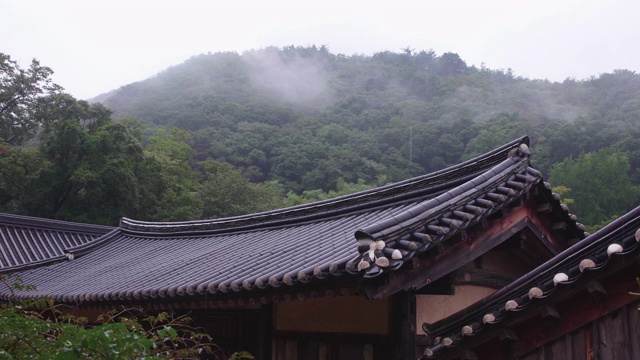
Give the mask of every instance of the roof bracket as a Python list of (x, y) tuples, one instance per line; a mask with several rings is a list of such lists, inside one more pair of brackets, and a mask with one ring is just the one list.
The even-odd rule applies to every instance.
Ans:
[(592, 281), (587, 284), (587, 289), (590, 294), (594, 297), (599, 299), (604, 298), (607, 296), (607, 292), (599, 281)]
[(519, 339), (513, 330), (505, 328), (500, 331), (499, 336), (499, 337), (501, 341), (519, 341)]
[(557, 309), (553, 306), (548, 305), (548, 306), (543, 307), (541, 310), (541, 315), (543, 318), (547, 318), (560, 319), (561, 317)]
[(553, 230), (563, 230), (567, 228), (567, 223), (563, 221), (562, 222), (558, 222), (553, 224), (552, 227)]
[(552, 207), (551, 203), (543, 203), (545, 204), (540, 204), (537, 208), (537, 212), (542, 213), (547, 213), (551, 212), (552, 208)]
[(477, 360), (478, 358), (476, 354), (472, 351), (468, 350), (464, 350), (466, 351), (463, 351), (460, 357), (461, 360)]

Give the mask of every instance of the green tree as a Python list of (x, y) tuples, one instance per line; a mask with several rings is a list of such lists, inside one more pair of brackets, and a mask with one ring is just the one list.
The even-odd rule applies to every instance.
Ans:
[(34, 136), (41, 125), (42, 120), (33, 116), (32, 111), (35, 103), (41, 95), (58, 93), (62, 88), (51, 81), (50, 76), (54, 73), (51, 69), (41, 65), (37, 60), (33, 59), (29, 68), (25, 69), (20, 68), (16, 61), (12, 60), (9, 55), (0, 52), (0, 141), (12, 145), (21, 144)]
[(142, 173), (149, 170), (140, 142), (131, 134), (129, 126), (116, 120), (102, 126), (88, 136), (84, 147), (86, 156), (82, 163), (75, 171), (72, 179), (83, 187), (58, 214), (58, 216), (86, 222), (96, 222), (115, 225), (122, 216), (145, 218), (147, 206), (156, 195), (151, 192), (142, 189), (145, 185), (141, 180), (154, 181), (150, 176), (144, 177)]
[(201, 218), (204, 204), (202, 198), (198, 195), (199, 189), (199, 174), (193, 170), (190, 164), (196, 152), (187, 143), (190, 137), (188, 132), (174, 128), (168, 131), (161, 129), (156, 130), (149, 139), (145, 151), (146, 155), (157, 163), (156, 173), (152, 175), (158, 177), (164, 185), (163, 191), (159, 196), (159, 203), (157, 212), (152, 218), (158, 221), (176, 221), (193, 220)]
[[(100, 170), (95, 167), (99, 161), (96, 157), (110, 157), (110, 152), (127, 149), (127, 144), (119, 148), (118, 144), (99, 140), (106, 133), (98, 131), (110, 123), (110, 111), (99, 104), (90, 105), (85, 101), (79, 101), (66, 94), (60, 94), (38, 99), (34, 113), (39, 118), (47, 118), (50, 122), (44, 127), (41, 137), (40, 150), (49, 165), (40, 169), (39, 178), (43, 189), (40, 200), (30, 212), (33, 215), (48, 217), (60, 217), (59, 212), (66, 206), (66, 215), (62, 217), (69, 220), (90, 220), (88, 219), (76, 219), (75, 215), (79, 213), (77, 206), (69, 206), (68, 202), (75, 203), (102, 180), (99, 174)], [(110, 140), (130, 141), (124, 133)], [(128, 156), (126, 152), (121, 156)]]
[(79, 101), (66, 94), (56, 94), (38, 99), (32, 112), (33, 117), (47, 119), (46, 125), (42, 127), (39, 148), (7, 148), (0, 156), (0, 206), (1, 210), (34, 216), (113, 225), (123, 216), (147, 219), (157, 210), (159, 202), (157, 198), (165, 188), (155, 172), (159, 169), (154, 159), (145, 155), (139, 137), (141, 133), (140, 124), (130, 119), (126, 120), (112, 121), (110, 117), (111, 112), (100, 104), (90, 104), (84, 101)]
[(0, 146), (0, 212), (24, 214), (28, 214), (30, 209), (39, 201), (39, 194), (43, 191), (39, 177), (40, 171), (49, 165), (47, 161), (41, 153), (35, 148), (12, 148)]
[(347, 183), (342, 179), (338, 179), (337, 184), (337, 189), (325, 192), (321, 189), (311, 190), (305, 190), (302, 195), (298, 195), (292, 192), (287, 193), (285, 200), (285, 206), (293, 206), (318, 201), (325, 200), (358, 192), (375, 188), (377, 186), (381, 186), (386, 184), (386, 176), (383, 175), (379, 177), (377, 184), (369, 185), (360, 178), (357, 183)]
[(627, 156), (621, 151), (611, 148), (605, 148), (595, 152), (582, 154), (575, 160), (570, 157), (552, 167), (549, 180), (554, 186), (563, 186), (570, 189), (574, 202), (571, 206), (571, 210), (577, 214), (580, 222), (590, 225), (595, 225), (614, 216), (623, 214), (636, 204), (640, 192), (640, 188), (632, 184), (629, 175), (629, 164)]
[(477, 156), (493, 149), (519, 137), (532, 134), (534, 129), (532, 122), (528, 121), (517, 113), (501, 113), (495, 115), (480, 127), (478, 134), (468, 142), (464, 158), (467, 159)]
[(275, 209), (283, 206), (281, 190), (269, 184), (259, 184), (251, 183), (243, 177), (241, 171), (231, 165), (209, 160), (199, 164), (203, 167), (203, 181), (199, 193), (199, 197), (204, 203), (202, 218), (216, 218), (240, 215)]
[(463, 74), (467, 70), (467, 66), (465, 62), (461, 59), (459, 55), (455, 53), (447, 52), (442, 55), (437, 61), (435, 70), (437, 74), (442, 76), (451, 75)]

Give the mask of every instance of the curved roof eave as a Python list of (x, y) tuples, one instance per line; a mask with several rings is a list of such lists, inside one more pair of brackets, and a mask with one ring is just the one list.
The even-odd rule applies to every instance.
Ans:
[[(398, 269), (406, 260), (474, 224), (522, 195), (541, 182), (541, 174), (529, 166), (527, 140), (525, 136), (495, 150), (451, 168), (380, 188), (317, 203), (257, 214), (224, 219), (173, 223), (150, 223), (123, 219), (119, 228), (92, 242), (69, 249), (68, 253), (79, 259), (58, 265), (56, 269), (63, 277), (39, 268), (27, 275), (34, 281), (50, 281), (55, 283), (35, 296), (51, 296), (54, 300), (66, 302), (137, 299), (223, 293), (230, 294), (295, 285), (348, 273), (374, 277), (386, 271)], [(97, 271), (96, 266), (110, 269), (114, 274)]]

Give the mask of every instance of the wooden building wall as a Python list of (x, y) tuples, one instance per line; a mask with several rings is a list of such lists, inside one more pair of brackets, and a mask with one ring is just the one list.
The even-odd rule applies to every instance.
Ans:
[(640, 359), (640, 312), (635, 304), (631, 304), (596, 320), (591, 323), (540, 347), (526, 355), (519, 358), (521, 360), (547, 360), (570, 359), (603, 360), (633, 360)]
[(433, 323), (457, 312), (486, 297), (531, 270), (535, 264), (527, 264), (521, 261), (508, 249), (494, 249), (484, 254), (477, 259), (456, 270), (452, 279), (452, 293), (444, 295), (416, 295), (416, 335), (424, 335), (422, 328), (423, 323)]
[(422, 323), (433, 323), (459, 311), (478, 301), (494, 292), (495, 289), (481, 286), (469, 285), (464, 285), (460, 286), (454, 286), (454, 294), (448, 295), (416, 295), (416, 335), (424, 335), (422, 328)]
[(212, 337), (213, 341), (219, 348), (216, 354), (224, 356), (216, 357), (211, 357), (214, 359), (229, 357), (233, 352), (240, 351), (247, 351), (254, 355), (258, 356), (266, 351), (263, 337), (268, 336), (269, 332), (264, 323), (264, 319), (266, 311), (259, 309), (218, 309), (214, 310), (200, 310), (187, 313), (192, 320), (191, 325), (201, 329), (206, 333)]
[(276, 331), (303, 332), (338, 333), (371, 334), (388, 334), (388, 300), (367, 300), (361, 296), (338, 296), (312, 299), (285, 301), (274, 304), (274, 326)]
[(276, 360), (378, 360), (389, 359), (389, 331), (390, 321), (388, 300), (371, 301), (359, 296), (339, 296), (341, 297), (287, 301), (274, 304), (273, 319), (274, 328), (271, 359)]

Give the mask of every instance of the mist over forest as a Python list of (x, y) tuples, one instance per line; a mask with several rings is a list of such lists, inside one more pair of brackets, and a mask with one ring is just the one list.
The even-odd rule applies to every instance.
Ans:
[[(226, 52), (197, 55), (146, 80), (130, 84), (86, 102), (73, 99), (59, 92), (48, 93), (49, 104), (39, 100), (38, 112), (49, 126), (27, 146), (8, 142), (0, 158), (6, 164), (0, 178), (0, 211), (99, 223), (112, 223), (122, 216), (146, 220), (189, 220), (234, 215), (314, 201), (390, 183), (451, 166), (524, 135), (530, 136), (533, 166), (541, 171), (583, 223), (595, 227), (637, 206), (640, 181), (640, 74), (622, 69), (584, 79), (567, 79), (562, 82), (522, 78), (510, 70), (468, 66), (460, 55), (407, 48), (397, 52), (383, 51), (370, 56), (334, 54), (325, 46), (271, 47), (240, 53)], [(89, 146), (87, 156), (65, 162), (66, 170), (52, 167), (61, 156), (56, 137), (74, 133), (81, 139), (78, 146)], [(28, 192), (53, 181), (65, 195), (49, 189), (38, 198)], [(14, 165), (28, 158), (34, 168), (24, 171)], [(51, 123), (51, 114), (68, 113), (72, 107), (76, 112)], [(92, 208), (100, 198), (106, 202), (100, 215)], [(82, 127), (60, 126), (71, 117)]]

